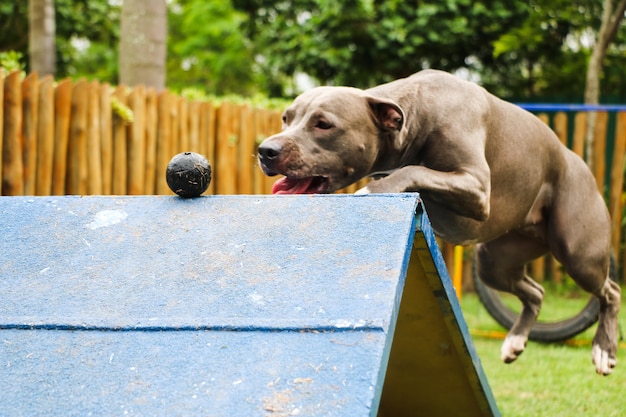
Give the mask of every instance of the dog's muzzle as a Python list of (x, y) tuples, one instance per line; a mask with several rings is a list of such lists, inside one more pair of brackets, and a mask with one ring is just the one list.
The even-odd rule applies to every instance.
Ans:
[(264, 173), (269, 176), (273, 176), (281, 174), (286, 176), (276, 181), (272, 189), (272, 194), (311, 194), (316, 193), (320, 194), (329, 192), (330, 183), (327, 177), (318, 175), (302, 168), (301, 164), (295, 167), (287, 168), (293, 162), (295, 154), (297, 159), (297, 154), (294, 149), (287, 146), (281, 141), (277, 140), (265, 140), (258, 148), (258, 158), (260, 166)]

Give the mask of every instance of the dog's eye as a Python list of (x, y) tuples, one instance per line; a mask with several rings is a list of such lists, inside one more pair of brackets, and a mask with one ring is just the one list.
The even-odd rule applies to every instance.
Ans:
[(323, 120), (318, 120), (315, 126), (315, 127), (320, 129), (327, 130), (333, 127), (333, 125)]

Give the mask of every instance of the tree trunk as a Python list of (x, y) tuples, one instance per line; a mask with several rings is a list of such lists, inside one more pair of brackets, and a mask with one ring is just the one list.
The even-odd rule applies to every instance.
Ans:
[(131, 86), (142, 84), (154, 88), (158, 91), (164, 89), (165, 85), (166, 63), (167, 13), (166, 0), (124, 0), (122, 7), (119, 63), (120, 77), (120, 84)]
[[(619, 0), (613, 9), (613, 4), (614, 0), (604, 0), (602, 21), (595, 47), (592, 52), (588, 66), (586, 79), (585, 94), (584, 99), (586, 104), (596, 105), (599, 104), (600, 88), (600, 79), (602, 71), (603, 62), (609, 45), (615, 37), (621, 21), (626, 10), (626, 0)], [(590, 112), (588, 119), (585, 139), (586, 149), (586, 158), (589, 165), (593, 165), (593, 145), (596, 120), (596, 112)]]
[(29, 0), (29, 42), (30, 70), (34, 72), (38, 72), (40, 76), (49, 75), (54, 75), (56, 70), (55, 22), (55, 15), (54, 0)]

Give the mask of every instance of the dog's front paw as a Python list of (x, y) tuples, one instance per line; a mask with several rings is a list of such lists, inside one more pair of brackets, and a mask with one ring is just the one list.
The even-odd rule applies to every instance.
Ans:
[(594, 344), (592, 348), (592, 361), (596, 368), (596, 372), (601, 375), (605, 376), (611, 374), (613, 370), (617, 363), (617, 360), (614, 354), (612, 354), (606, 350), (602, 349), (598, 344)]
[(405, 192), (402, 188), (391, 182), (386, 178), (383, 179), (371, 181), (364, 187), (356, 193), (363, 194), (375, 194), (392, 193), (396, 193)]
[(502, 361), (506, 363), (510, 363), (516, 360), (523, 352), (526, 346), (527, 342), (527, 337), (520, 335), (507, 335), (502, 345), (501, 350), (501, 357)]

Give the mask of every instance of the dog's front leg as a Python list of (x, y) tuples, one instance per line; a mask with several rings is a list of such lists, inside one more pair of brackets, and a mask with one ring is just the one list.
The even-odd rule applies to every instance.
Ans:
[(412, 165), (401, 168), (381, 179), (373, 181), (363, 188), (357, 191), (357, 194), (384, 193), (420, 192), (426, 195), (432, 200), (447, 207), (459, 215), (481, 221), (487, 220), (490, 213), (490, 185), (489, 170), (460, 170), (448, 172), (437, 171), (423, 166)]

